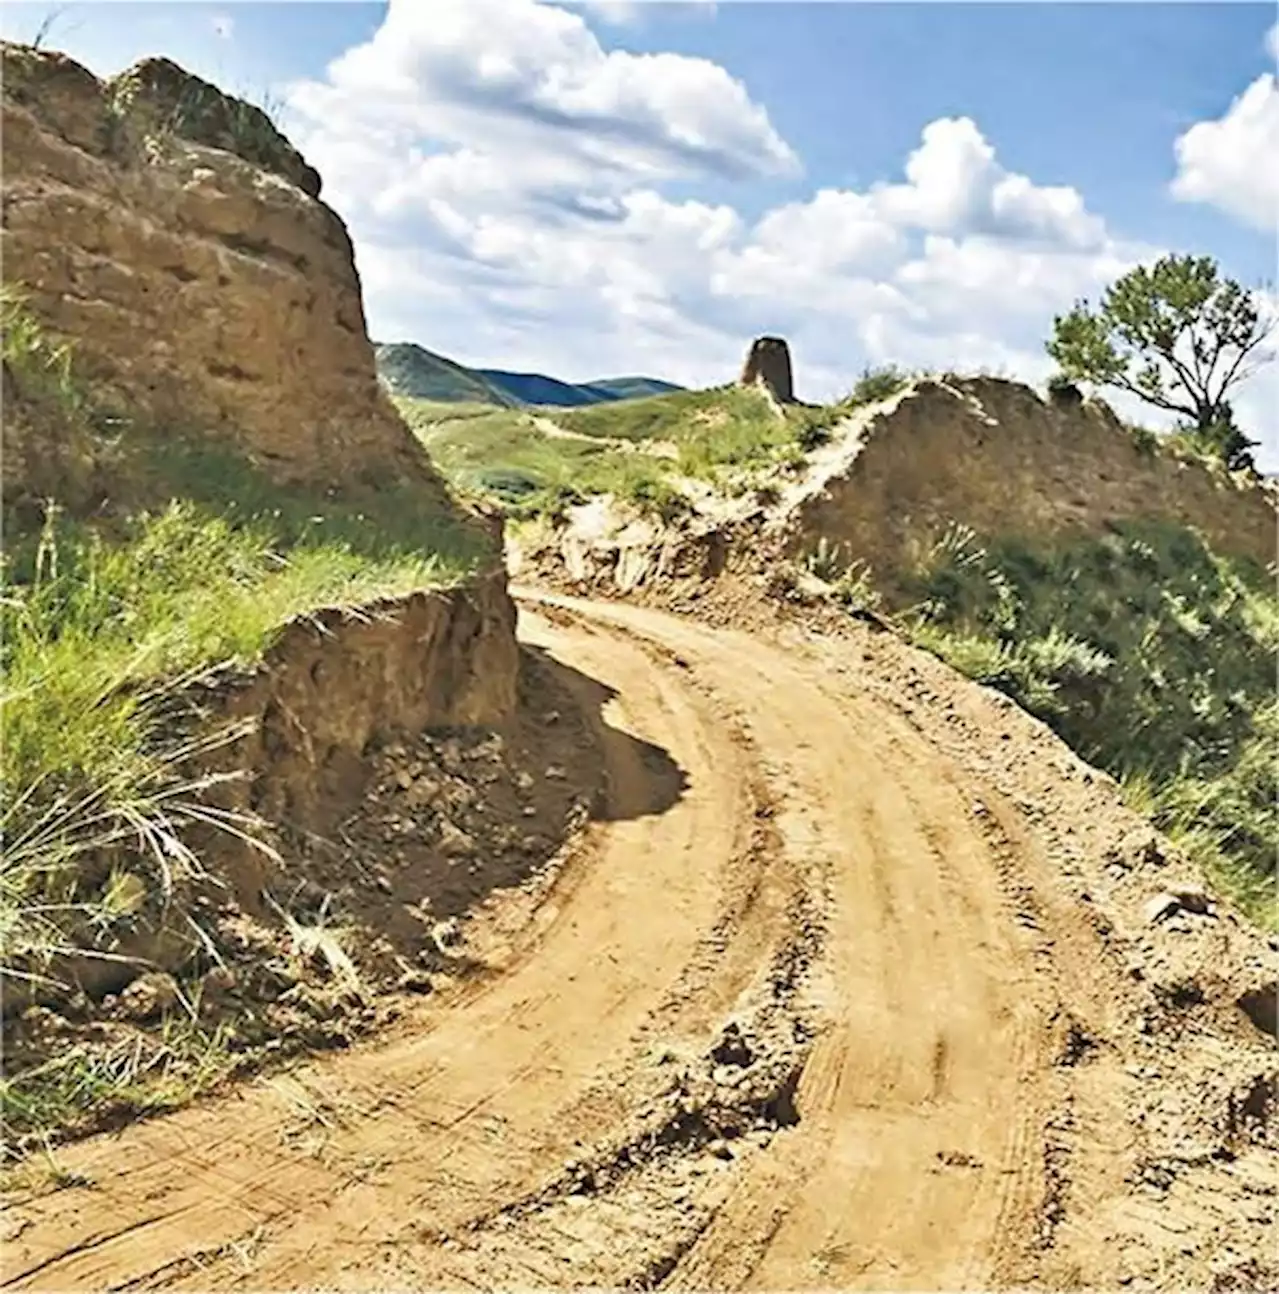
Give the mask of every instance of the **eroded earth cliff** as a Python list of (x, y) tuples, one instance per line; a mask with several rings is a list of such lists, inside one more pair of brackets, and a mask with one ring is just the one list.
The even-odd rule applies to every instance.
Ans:
[[(402, 479), (430, 489), (435, 475), (379, 387), (350, 240), (341, 218), (319, 198), (320, 179), (256, 107), (232, 98), (164, 60), (148, 60), (104, 83), (64, 55), (4, 46), (4, 270), (6, 283), (21, 285), (40, 319), (59, 337), (74, 339), (78, 370), (102, 405), (223, 437), (277, 478), (337, 487), (354, 479), (376, 484)], [(6, 486), (20, 489), (24, 446), (7, 445)]]

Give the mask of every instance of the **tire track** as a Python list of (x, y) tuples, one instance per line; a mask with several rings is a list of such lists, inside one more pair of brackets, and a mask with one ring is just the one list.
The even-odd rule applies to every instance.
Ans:
[[(768, 643), (629, 606), (525, 596), (521, 636), (616, 691), (607, 721), (666, 750), (685, 772), (685, 792), (663, 813), (650, 812), (649, 772), (632, 747), (603, 738), (609, 810), (544, 912), (539, 941), (490, 984), (424, 1005), (398, 1040), (304, 1066), (291, 1075), (65, 1151), (62, 1161), (98, 1184), (10, 1206), (25, 1226), (11, 1246), (7, 1288), (299, 1288), (574, 1286), (817, 1288), (955, 1288), (987, 1285), (1032, 1244), (1041, 1207), (1047, 1035), (1041, 961), (1014, 916), (1018, 850), (989, 841), (962, 778), (888, 706), (837, 692), (812, 665)], [(85, 1236), (132, 1229), (85, 1252)]]

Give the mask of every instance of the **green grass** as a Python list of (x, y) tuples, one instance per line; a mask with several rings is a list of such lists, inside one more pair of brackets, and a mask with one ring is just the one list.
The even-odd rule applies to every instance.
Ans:
[(855, 384), (847, 401), (854, 406), (859, 406), (886, 400), (908, 386), (912, 380), (912, 374), (894, 365), (887, 365), (876, 368), (867, 368)]
[(1123, 524), (1104, 537), (1035, 548), (1008, 539), (980, 543), (972, 533), (955, 526), (921, 558), (905, 582), (915, 606), (906, 618), (915, 640), (970, 676), (1007, 693), (1058, 731), (1081, 755), (1123, 779), (1157, 824), (1179, 835), (1253, 914), (1274, 926), (1276, 865), (1277, 607), (1275, 581), (1250, 565), (1217, 557), (1194, 533), (1171, 525)]
[(852, 558), (846, 546), (829, 542), (826, 536), (821, 536), (816, 545), (800, 558), (800, 566), (812, 576), (821, 581), (828, 587), (832, 599), (851, 613), (876, 613), (881, 606), (882, 596), (875, 587), (869, 567), (864, 561)]
[[(0, 792), (4, 856), (0, 866), (0, 956), (9, 974), (37, 974), (56, 953), (109, 947), (113, 862), (127, 856), (154, 892), (172, 893), (180, 873), (199, 870), (192, 842), (211, 829), (253, 834), (256, 823), (216, 807), (218, 777), (198, 772), (205, 749), (237, 735), (235, 729), (198, 733), (172, 723), (190, 680), (215, 667), (247, 667), (263, 657), (287, 623), (326, 607), (355, 607), (460, 582), (491, 557), (485, 535), (410, 486), (330, 497), (276, 484), (246, 460), (198, 436), (128, 426), (115, 442), (97, 441), (99, 484), (111, 503), (88, 520), (47, 505), (42, 525), (28, 526), (23, 508), (8, 509), (0, 594)], [(43, 400), (46, 427), (83, 430), (88, 402), (75, 389), (67, 361), (18, 305), (8, 302), (3, 357), (21, 381), (23, 401)]]
[(513, 418), (520, 415), (489, 402), (423, 398), (393, 395), (392, 399), (408, 423), (417, 430), (428, 430), (437, 424), (447, 422), (459, 422), (501, 413)]
[[(593, 493), (615, 492), (623, 494), (636, 457), (590, 441), (546, 437), (535, 425), (532, 413), (467, 406), (462, 416), (454, 416), (451, 406), (400, 398), (397, 405), (441, 471), (460, 490), (493, 498), (515, 517), (556, 512), (566, 504), (581, 501)], [(649, 474), (657, 476), (660, 469), (649, 467)]]
[(755, 390), (726, 386), (704, 390), (675, 392), (635, 399), (547, 412), (561, 427), (584, 435), (633, 441), (660, 440), (682, 443), (702, 433), (707, 426), (743, 423), (766, 434), (768, 426), (778, 421), (766, 398)]
[[(458, 488), (496, 498), (514, 517), (557, 513), (565, 504), (607, 492), (670, 516), (683, 506), (675, 477), (701, 479), (732, 488), (759, 469), (803, 463), (803, 453), (825, 442), (832, 427), (852, 410), (847, 402), (831, 406), (790, 406), (780, 415), (759, 390), (725, 387), (702, 391), (687, 391), (571, 409), (511, 410), (410, 399), (397, 399), (399, 408), (439, 466)], [(551, 437), (540, 431), (536, 419), (547, 419), (572, 435), (568, 438)], [(640, 452), (648, 442), (673, 445), (675, 457)]]
[(45, 1144), (46, 1165), (23, 1164), (27, 1177), (32, 1167), (43, 1168), (56, 1186), (93, 1186), (92, 1180), (72, 1178), (57, 1163), (49, 1149), (50, 1141), (103, 1126), (114, 1116), (138, 1117), (180, 1107), (233, 1073), (242, 1058), (230, 1051), (227, 1027), (206, 1028), (182, 1012), (167, 1016), (157, 1037), (125, 1036), (106, 1048), (75, 1045), (40, 1064), (0, 1081), (0, 1126), (4, 1129), (6, 1155), (15, 1157), (34, 1145)]
[(826, 406), (787, 406), (781, 416), (759, 389), (727, 386), (699, 391), (681, 391), (652, 397), (554, 412), (552, 416), (564, 428), (583, 435), (631, 441), (666, 441), (678, 447), (677, 468), (689, 477), (717, 480), (725, 468), (756, 468), (773, 464), (793, 448), (812, 449), (823, 442), (831, 427), (850, 410), (845, 404)]
[(73, 913), (96, 903), (80, 882), (99, 883), (84, 863), (105, 848), (133, 840), (162, 869), (166, 858), (183, 858), (180, 827), (208, 821), (214, 811), (201, 803), (202, 786), (179, 771), (192, 753), (187, 739), (166, 743), (159, 716), (183, 680), (213, 666), (246, 667), (262, 657), (288, 622), (325, 606), (357, 606), (459, 581), (475, 568), (475, 540), (455, 535), (455, 547), (389, 541), (373, 518), (293, 516), (287, 507), (259, 512), (242, 500), (219, 509), (186, 497), (159, 510), (116, 518), (109, 531), (53, 514), (41, 534), (10, 543), (0, 597), (3, 669), (0, 769), (6, 854), (0, 891), (6, 957), (41, 944), (44, 923), (29, 921), (29, 908), (52, 902)]
[(32, 402), (37, 402), (67, 421), (74, 421), (84, 413), (85, 399), (72, 374), (73, 349), (69, 344), (52, 339), (29, 311), (24, 293), (12, 284), (0, 284), (0, 355), (17, 394)]

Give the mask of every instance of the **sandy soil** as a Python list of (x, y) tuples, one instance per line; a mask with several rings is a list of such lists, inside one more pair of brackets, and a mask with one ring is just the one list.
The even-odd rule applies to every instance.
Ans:
[(381, 1039), (241, 1087), (187, 1110), (61, 1149), (59, 1178), (7, 1194), (2, 1227), (6, 1289), (630, 1287), (800, 1289), (1275, 1289), (1276, 1228), (1275, 1013), (1240, 1006), (1247, 985), (1275, 976), (1272, 951), (1229, 913), (1181, 914), (1153, 928), (1141, 908), (1181, 865), (1120, 806), (1117, 792), (1025, 714), (870, 628), (846, 638), (719, 629), (644, 607), (524, 593), (521, 637), (592, 688), (607, 789), (600, 808), (536, 912), (488, 958), (489, 972), (418, 1002)]

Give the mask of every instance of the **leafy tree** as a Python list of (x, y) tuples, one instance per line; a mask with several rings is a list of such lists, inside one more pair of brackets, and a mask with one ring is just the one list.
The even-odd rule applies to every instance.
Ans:
[(1235, 426), (1226, 394), (1275, 357), (1264, 346), (1276, 322), (1257, 297), (1221, 273), (1213, 258), (1169, 255), (1127, 273), (1106, 290), (1097, 311), (1081, 300), (1067, 315), (1057, 316), (1047, 349), (1066, 377), (1124, 390), (1163, 410), (1181, 415), (1204, 443), (1227, 460), (1248, 461), (1247, 442)]

